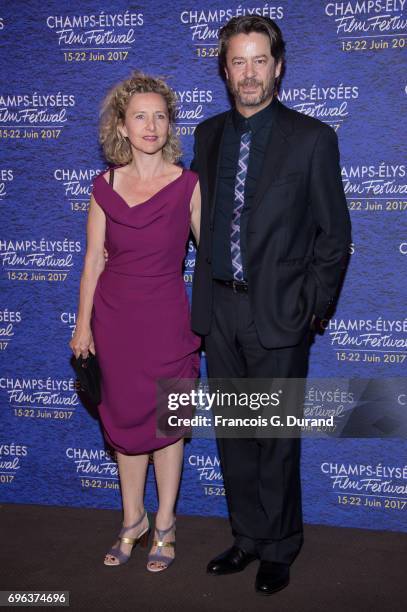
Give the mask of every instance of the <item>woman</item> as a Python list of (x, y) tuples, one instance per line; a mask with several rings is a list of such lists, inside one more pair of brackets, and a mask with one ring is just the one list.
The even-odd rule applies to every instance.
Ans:
[[(102, 400), (99, 411), (106, 440), (116, 451), (119, 469), (124, 514), (123, 527), (115, 544), (106, 555), (104, 565), (119, 565), (128, 561), (134, 544), (140, 541), (146, 545), (150, 527), (143, 500), (149, 454), (153, 453), (159, 501), (154, 542), (148, 558), (147, 569), (156, 572), (166, 569), (174, 559), (175, 516), (174, 511), (183, 461), (183, 439), (155, 437), (155, 399), (157, 379), (196, 378), (199, 368), (198, 350), (200, 341), (190, 330), (189, 305), (182, 274), (182, 265), (190, 227), (199, 241), (200, 195), (196, 174), (175, 164), (180, 155), (179, 144), (172, 130), (176, 106), (175, 94), (163, 81), (135, 71), (132, 76), (115, 87), (106, 98), (102, 114), (100, 137), (106, 158), (116, 167), (97, 176), (94, 181), (87, 227), (87, 248), (80, 286), (79, 308), (75, 333), (70, 345), (75, 355), (86, 357), (89, 351), (97, 354), (102, 374)], [(104, 257), (104, 246), (110, 255), (106, 264)]]

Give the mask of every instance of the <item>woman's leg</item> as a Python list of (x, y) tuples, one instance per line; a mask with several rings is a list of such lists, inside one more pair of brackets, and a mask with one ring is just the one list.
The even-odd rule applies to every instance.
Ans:
[[(141, 518), (144, 512), (144, 494), (146, 474), (148, 463), (148, 454), (136, 455), (125, 455), (117, 452), (121, 490), (123, 505), (123, 526), (126, 527), (135, 523)], [(138, 526), (126, 532), (124, 537), (134, 538), (144, 531), (148, 525), (147, 515)], [(131, 544), (121, 543), (119, 539), (114, 546), (118, 547), (120, 543), (120, 548), (125, 554), (129, 554), (132, 548)], [(109, 564), (119, 564), (117, 559), (108, 554), (105, 558)]]
[[(156, 518), (156, 527), (162, 530), (168, 529), (174, 522), (175, 518), (174, 508), (179, 488), (183, 462), (183, 438), (175, 443), (154, 452), (154, 463), (155, 473), (158, 491), (159, 506)], [(174, 530), (170, 530), (163, 538), (163, 541), (170, 541), (174, 540)], [(174, 549), (171, 547), (167, 547), (162, 552), (167, 556), (174, 557)], [(157, 569), (165, 565), (158, 562), (151, 562), (150, 566), (156, 567)], [(157, 552), (157, 547), (153, 546), (150, 553), (154, 554)]]

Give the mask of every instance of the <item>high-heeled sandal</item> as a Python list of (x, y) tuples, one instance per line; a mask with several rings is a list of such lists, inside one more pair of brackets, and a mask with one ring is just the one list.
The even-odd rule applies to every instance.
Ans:
[[(165, 535), (173, 529), (175, 530), (175, 519), (174, 522), (168, 529), (161, 530), (155, 527), (155, 532), (158, 536), (159, 539), (153, 541), (153, 547), (156, 546), (157, 548), (157, 552), (153, 554), (148, 554), (147, 570), (151, 572), (159, 572), (167, 569), (175, 559), (175, 556), (171, 557), (162, 553), (162, 548), (167, 547), (167, 548), (172, 547), (175, 551), (175, 546), (176, 542), (172, 541), (164, 542), (163, 539)], [(159, 563), (164, 565), (160, 567), (155, 567), (151, 564)]]
[[(150, 529), (150, 522), (149, 517), (146, 511), (144, 511), (143, 515), (137, 522), (130, 526), (126, 527), (123, 526), (118, 536), (121, 542), (132, 545), (132, 548), (129, 554), (123, 552), (120, 548), (120, 544), (117, 546), (111, 547), (105, 556), (104, 565), (109, 566), (115, 566), (124, 564), (129, 560), (134, 547), (138, 542), (142, 548), (146, 548), (148, 544), (148, 540)], [(142, 522), (147, 514), (148, 527), (135, 538), (123, 537), (126, 532), (142, 523)], [(106, 563), (107, 554), (114, 557), (118, 560), (118, 563)]]

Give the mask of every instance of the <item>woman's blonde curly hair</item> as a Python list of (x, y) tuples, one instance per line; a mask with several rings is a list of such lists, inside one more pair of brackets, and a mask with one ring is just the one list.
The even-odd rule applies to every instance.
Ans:
[(165, 160), (174, 163), (181, 157), (181, 151), (179, 139), (174, 133), (172, 129), (175, 119), (177, 100), (175, 92), (167, 85), (163, 79), (149, 76), (139, 71), (134, 71), (129, 78), (119, 83), (111, 89), (102, 104), (99, 137), (106, 159), (113, 164), (124, 165), (132, 161), (132, 152), (130, 142), (120, 134), (118, 127), (124, 123), (126, 110), (133, 94), (140, 93), (154, 93), (162, 95), (166, 103), (169, 117), (170, 131), (168, 139), (163, 149), (163, 156)]

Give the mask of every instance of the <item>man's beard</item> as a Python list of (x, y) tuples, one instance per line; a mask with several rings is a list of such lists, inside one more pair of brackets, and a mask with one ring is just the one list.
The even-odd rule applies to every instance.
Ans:
[[(237, 83), (237, 88), (234, 87), (229, 79), (227, 82), (229, 90), (236, 102), (243, 106), (253, 107), (261, 105), (264, 101), (274, 96), (274, 91), (275, 79), (271, 78), (266, 87), (265, 87), (263, 82), (255, 79), (245, 79)], [(254, 94), (247, 94), (239, 92), (241, 87), (249, 87), (254, 86), (260, 87), (259, 93)]]

